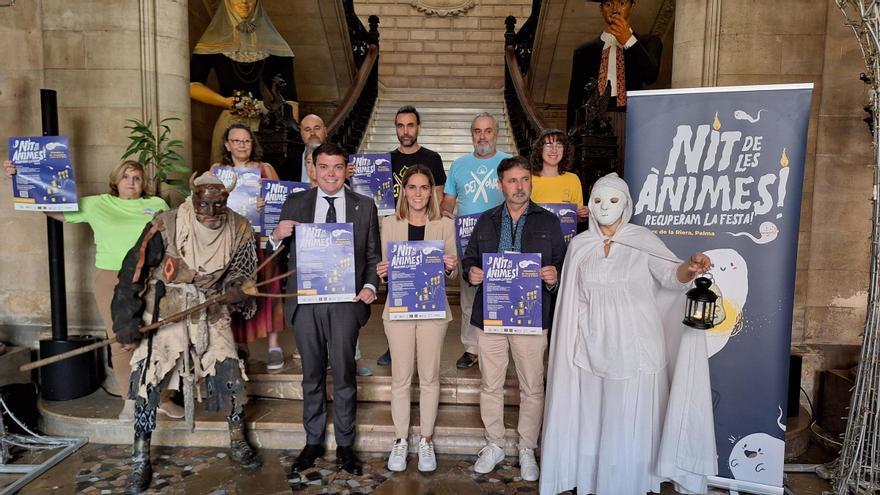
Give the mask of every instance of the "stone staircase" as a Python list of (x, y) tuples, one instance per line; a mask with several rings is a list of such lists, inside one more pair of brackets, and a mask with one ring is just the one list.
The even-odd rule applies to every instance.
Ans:
[[(295, 350), (292, 333), (286, 330), (279, 336), (286, 355), (285, 367), (275, 374), (265, 370), (265, 340), (251, 343), (251, 359), (248, 365), (248, 390), (250, 401), (245, 409), (250, 438), (259, 448), (300, 450), (305, 444), (305, 432), (302, 425), (301, 362), (291, 356)], [(477, 367), (461, 371), (454, 366), (462, 351), (459, 336), (459, 310), (453, 308), (454, 319), (449, 325), (441, 361), (441, 402), (435, 429), (435, 445), (438, 453), (474, 455), (485, 443), (479, 408), (480, 373)], [(358, 403), (356, 448), (361, 451), (383, 453), (389, 450), (395, 437), (389, 404), (391, 388), (390, 367), (378, 367), (375, 360), (386, 348), (380, 305), (374, 303), (372, 318), (361, 331), (360, 342), (363, 354), (362, 364), (373, 368), (374, 376), (358, 378)], [(88, 437), (91, 442), (109, 444), (129, 444), (132, 440), (132, 424), (115, 418), (123, 404), (121, 400), (100, 389), (89, 396), (65, 402), (40, 401), (41, 430), (52, 435)], [(224, 413), (208, 413), (196, 405), (196, 429), (191, 433), (182, 420), (170, 420), (159, 414), (159, 425), (153, 437), (154, 445), (223, 447), (229, 444)], [(505, 386), (505, 424), (507, 428), (505, 451), (510, 455), (516, 455), (516, 426), (519, 398), (516, 374), (511, 363)], [(412, 390), (413, 410), (411, 416), (410, 444), (415, 452), (419, 438), (418, 379), (415, 375)], [(328, 405), (328, 447), (334, 447), (331, 401)], [(328, 375), (328, 398), (332, 401), (332, 376)]]
[(401, 89), (382, 88), (372, 115), (368, 129), (359, 151), (363, 153), (377, 153), (388, 152), (399, 147), (394, 124), (397, 109), (405, 105), (413, 105), (420, 112), (422, 129), (419, 138), (419, 144), (440, 153), (447, 171), (455, 158), (473, 151), (470, 133), (470, 125), (474, 116), (483, 111), (491, 113), (498, 121), (498, 150), (510, 153), (515, 153), (515, 146), (507, 118), (502, 89), (483, 90)]

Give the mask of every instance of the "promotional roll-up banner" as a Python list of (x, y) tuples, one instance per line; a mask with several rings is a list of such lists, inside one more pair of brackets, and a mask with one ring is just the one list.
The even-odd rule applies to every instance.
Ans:
[(812, 84), (782, 85), (628, 92), (625, 177), (635, 203), (632, 222), (652, 229), (682, 260), (699, 250), (710, 256), (713, 266), (710, 275), (721, 292), (724, 321), (707, 332), (719, 475), (710, 484), (755, 493), (782, 494), (786, 405), (799, 222)]

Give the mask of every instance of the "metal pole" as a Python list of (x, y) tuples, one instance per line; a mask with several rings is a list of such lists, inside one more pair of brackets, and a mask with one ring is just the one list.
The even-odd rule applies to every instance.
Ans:
[[(68, 339), (66, 296), (66, 287), (64, 266), (63, 235), (63, 223), (47, 216), (46, 221), (47, 229), (50, 288), (52, 335), (53, 340), (64, 340)], [(41, 100), (42, 136), (58, 136), (57, 95), (56, 91), (48, 89), (40, 89)]]

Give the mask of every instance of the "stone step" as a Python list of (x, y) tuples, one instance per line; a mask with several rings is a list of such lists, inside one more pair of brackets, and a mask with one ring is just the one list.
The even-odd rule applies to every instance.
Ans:
[[(471, 153), (474, 149), (472, 144), (448, 144), (440, 146), (426, 145), (430, 148), (440, 154), (444, 160), (449, 159), (450, 161), (464, 154)], [(374, 144), (368, 142), (361, 145), (367, 150), (377, 150), (375, 151), (364, 151), (367, 152), (385, 152), (396, 147), (388, 143), (382, 143)], [(500, 142), (497, 145), (497, 150), (506, 151), (515, 147), (512, 142)]]
[[(130, 445), (133, 435), (132, 422), (117, 419), (117, 415), (122, 406), (122, 400), (99, 390), (89, 396), (69, 401), (58, 402), (39, 400), (38, 407), (41, 413), (40, 430), (48, 434), (69, 437), (87, 437), (91, 443)], [(245, 418), (249, 439), (255, 447), (265, 449), (300, 449), (307, 443), (302, 421), (302, 401), (291, 400), (255, 399), (245, 405)], [(435, 425), (434, 444), (437, 453), (474, 455), (485, 445), (484, 432), (478, 405), (440, 405)], [(191, 432), (183, 420), (171, 420), (160, 414), (157, 428), (152, 437), (152, 445), (191, 447), (228, 447), (229, 439), (225, 412), (211, 413), (204, 411), (197, 403), (195, 429)], [(358, 404), (355, 449), (361, 452), (388, 452), (396, 436), (388, 403), (374, 403), (364, 402)], [(516, 407), (506, 407), (504, 417), (506, 430), (504, 447), (508, 455), (516, 455), (516, 423), (518, 412)], [(410, 444), (414, 453), (419, 437), (419, 411), (415, 406), (411, 413)], [(328, 408), (327, 448), (335, 448), (331, 404)]]
[[(265, 361), (253, 360), (249, 362), (247, 372), (249, 380), (247, 386), (248, 396), (264, 398), (302, 400), (302, 368), (300, 360), (286, 355), (285, 368), (276, 372), (268, 372), (265, 367)], [(456, 368), (454, 362), (448, 361), (441, 364), (440, 388), (440, 404), (473, 405), (479, 404), (480, 382), (480, 374), (478, 366), (463, 370)], [(365, 360), (365, 364), (373, 369), (374, 376), (358, 377), (358, 401), (363, 402), (389, 403), (391, 396), (391, 366), (377, 366), (374, 360)], [(519, 405), (518, 382), (514, 367), (510, 366), (505, 381), (505, 405)], [(412, 378), (411, 399), (416, 404), (419, 400), (419, 384), (417, 371)], [(332, 401), (333, 380), (332, 373), (328, 370), (327, 383), (327, 398)]]
[[(419, 137), (420, 141), (427, 137), (439, 138), (442, 137), (463, 137), (470, 142), (470, 135), (468, 126), (462, 129), (432, 126), (428, 123), (423, 121), (421, 131)], [(393, 125), (381, 126), (377, 124), (368, 132), (368, 137), (388, 136), (396, 141), (396, 131)], [(506, 127), (503, 127), (498, 130), (498, 138), (510, 137), (511, 135)]]
[[(420, 109), (419, 114), (424, 122), (465, 122), (469, 126), (475, 115), (481, 112), (486, 111), (490, 113), (497, 119), (503, 119), (504, 112), (500, 109), (488, 110), (478, 107), (472, 108), (438, 108), (423, 112)], [(378, 122), (394, 122), (394, 118), (397, 114), (397, 109), (375, 109), (372, 119), (378, 119)]]
[[(462, 144), (472, 146), (473, 142), (469, 133), (465, 129), (460, 129), (457, 136), (432, 136), (430, 132), (422, 132), (419, 136), (419, 144), (432, 148), (436, 146), (451, 145), (458, 145)], [(367, 135), (368, 142), (376, 143), (389, 144), (396, 148), (400, 141), (397, 140), (397, 135), (383, 134)], [(497, 143), (513, 143), (513, 138), (505, 134), (504, 136), (498, 136)]]
[(380, 92), (379, 96), (382, 101), (389, 101), (403, 104), (413, 104), (415, 107), (417, 102), (424, 102), (429, 104), (440, 101), (481, 102), (493, 102), (504, 103), (503, 91), (497, 89), (481, 90), (456, 89), (452, 90), (432, 89), (383, 88)]

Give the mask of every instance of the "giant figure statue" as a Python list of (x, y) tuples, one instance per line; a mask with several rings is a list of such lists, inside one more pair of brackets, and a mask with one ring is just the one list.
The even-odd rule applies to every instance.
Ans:
[[(230, 325), (230, 313), (235, 311), (250, 319), (256, 307), (241, 291), (242, 282), (253, 280), (257, 264), (253, 233), (249, 221), (225, 207), (229, 192), (215, 176), (203, 176), (191, 183), (193, 193), (179, 208), (161, 213), (146, 226), (140, 238), (124, 259), (112, 303), (113, 328), (119, 341), (128, 350), (133, 349), (130, 394), (135, 403), (132, 463), (125, 494), (136, 494), (148, 489), (151, 480), (150, 441), (155, 426), (160, 387), (176, 389), (183, 383), (187, 422), (192, 429), (194, 393), (200, 397), (201, 384), (205, 385), (208, 411), (229, 411), (230, 457), (244, 467), (253, 469), (261, 464), (245, 437), (242, 405), (246, 402), (244, 364), (238, 357)], [(143, 324), (189, 309), (225, 291), (224, 301), (210, 306), (176, 323), (169, 324), (144, 337), (138, 330)]]
[[(245, 123), (254, 131), (258, 130), (261, 115), (266, 111), (261, 98), (261, 83), (268, 89), (272, 89), (274, 76), (279, 75), (284, 82), (282, 95), (290, 107), (293, 119), (299, 121), (299, 112), (294, 74), (293, 53), (289, 45), (275, 28), (264, 9), (260, 0), (221, 0), (211, 22), (194, 49), (191, 61), (191, 75), (190, 92), (192, 99), (224, 109), (214, 127), (211, 148), (211, 163), (219, 162), (223, 133), (232, 123)], [(205, 85), (213, 68), (219, 85), (219, 93)]]
[(567, 128), (571, 131), (577, 124), (577, 112), (592, 96), (585, 91), (585, 86), (592, 78), (598, 81), (597, 92), (603, 95), (610, 86), (610, 98), (608, 109), (612, 127), (619, 143), (618, 161), (623, 161), (623, 142), (625, 135), (626, 92), (643, 89), (645, 85), (653, 83), (658, 78), (662, 48), (662, 40), (652, 35), (632, 32), (629, 19), (636, 0), (591, 0), (600, 4), (600, 11), (606, 25), (600, 36), (581, 45), (574, 52), (567, 108)]

